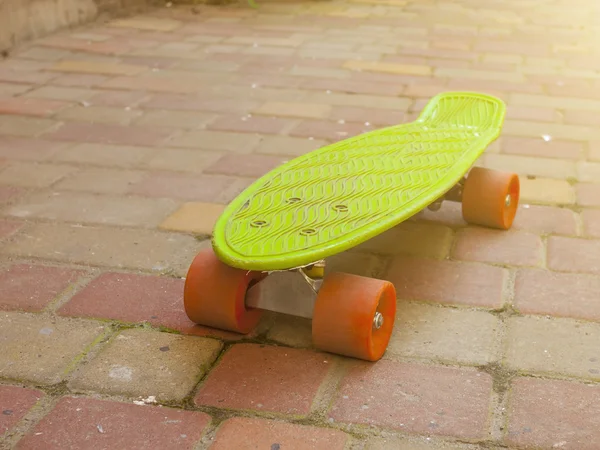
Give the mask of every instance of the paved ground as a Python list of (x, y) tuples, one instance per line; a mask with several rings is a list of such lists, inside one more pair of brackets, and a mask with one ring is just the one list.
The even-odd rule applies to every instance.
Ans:
[[(248, 7), (167, 8), (142, 16), (53, 35), (32, 43), (0, 63), (0, 431), (4, 447), (35, 448), (152, 448), (270, 449), (337, 448), (402, 449), (552, 448), (585, 450), (600, 448), (600, 74), (599, 7), (594, 1), (469, 1), (357, 0), (303, 3), (263, 2), (257, 11)], [(458, 88), (495, 93), (509, 104), (504, 134), (477, 164), (521, 173), (522, 201), (514, 229), (506, 233), (464, 225), (457, 204), (424, 215), (353, 251), (332, 260), (331, 268), (393, 280), (398, 292), (398, 321), (390, 347), (382, 362), (368, 364), (311, 350), (309, 322), (271, 315), (247, 338), (193, 326), (182, 311), (182, 279), (195, 253), (206, 245), (213, 221), (226, 203), (258, 176), (283, 161), (331, 141), (413, 118), (433, 94)]]

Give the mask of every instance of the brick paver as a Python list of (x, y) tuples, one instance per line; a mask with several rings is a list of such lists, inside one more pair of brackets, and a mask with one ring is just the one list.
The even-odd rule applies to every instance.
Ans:
[(204, 169), (224, 156), (225, 152), (221, 151), (212, 151), (208, 150), (200, 152), (193, 149), (169, 148), (161, 148), (153, 153), (142, 165), (150, 169), (155, 169), (159, 171), (167, 171), (186, 172), (198, 174), (202, 173)]
[(3, 385), (0, 388), (0, 438), (15, 426), (27, 413), (44, 395), (43, 391), (18, 387), (19, 386)]
[(4, 206), (6, 204), (11, 201), (15, 199), (24, 192), (25, 189), (14, 186), (0, 186), (0, 205)]
[[(72, 191), (89, 192), (99, 194), (125, 194), (130, 191), (131, 185), (142, 181), (147, 174), (141, 171), (112, 169), (104, 168), (90, 168), (88, 169), (82, 169), (58, 182), (54, 187), (60, 191)], [(173, 205), (173, 201), (150, 200), (137, 198), (147, 206), (156, 205), (159, 211), (169, 204)], [(76, 195), (72, 197), (75, 201), (85, 202), (85, 199), (91, 199), (91, 202), (102, 203), (102, 197), (90, 196), (83, 195), (79, 196)], [(105, 220), (110, 220), (111, 215), (102, 214), (97, 210), (102, 208), (96, 208), (96, 211), (81, 211), (77, 214), (83, 215), (98, 214)], [(112, 203), (110, 200), (105, 203)]]
[(452, 261), (434, 261), (422, 258), (397, 257), (391, 263), (386, 277), (395, 284), (398, 297), (404, 300), (412, 300), (483, 307), (493, 309), (499, 309), (504, 303), (504, 291), (508, 277), (508, 273), (505, 269), (477, 263)]
[(19, 442), (18, 448), (27, 449), (45, 448), (50, 449), (69, 448), (91, 448), (106, 447), (140, 449), (150, 446), (158, 446), (166, 448), (193, 449), (210, 422), (210, 416), (201, 412), (193, 412), (153, 406), (139, 406), (133, 404), (78, 397), (64, 397), (58, 403), (35, 427), (26, 437)]
[(536, 232), (542, 234), (576, 235), (578, 228), (578, 216), (573, 210), (565, 208), (560, 208), (551, 206), (533, 205), (523, 203), (519, 206), (518, 215), (513, 223), (513, 227), (517, 229)]
[(539, 236), (531, 233), (520, 231), (511, 231), (505, 232), (484, 228), (466, 228), (458, 232), (456, 244), (453, 250), (452, 257), (461, 260), (513, 265), (518, 266), (537, 266), (543, 262), (543, 243)]
[(521, 200), (528, 203), (547, 205), (571, 205), (575, 203), (575, 191), (573, 186), (566, 180), (561, 180), (548, 178), (534, 177), (528, 178), (522, 177), (521, 182)]
[(459, 369), (440, 366), (382, 361), (377, 366), (371, 367), (363, 364), (355, 367), (342, 381), (329, 415), (336, 421), (344, 423), (358, 423), (410, 432), (455, 436), (468, 439), (481, 439), (487, 436), (488, 418), (491, 394), (492, 380), (489, 375), (470, 369)]
[(389, 356), (398, 355), (429, 359), (436, 361), (449, 362), (458, 362), (466, 364), (481, 365), (498, 360), (499, 344), (500, 320), (493, 315), (482, 311), (471, 311), (408, 303), (404, 303), (395, 323), (395, 328), (388, 350)]
[(14, 312), (1, 312), (2, 326), (0, 330), (0, 338), (3, 343), (3, 350), (0, 354), (0, 377), (49, 385), (58, 383), (64, 379), (66, 375), (75, 368), (76, 364), (93, 345), (104, 337), (107, 330), (104, 324), (93, 321), (60, 319)]
[[(600, 46), (594, 36), (599, 9), (595, 2), (474, 2), (467, 0), (339, 0), (317, 3), (299, 2), (260, 2), (257, 10), (244, 3), (224, 5), (174, 4), (45, 36), (13, 50), (0, 64), (0, 431), (10, 447), (31, 448), (279, 448), (452, 449), (596, 448), (600, 437), (595, 402), (599, 382), (600, 264)], [(501, 97), (508, 105), (505, 127), (476, 165), (519, 172), (522, 197), (513, 229), (505, 232), (470, 226), (462, 219), (460, 203), (445, 203), (439, 211), (425, 211), (354, 250), (330, 258), (326, 273), (338, 270), (393, 281), (398, 297), (396, 327), (384, 360), (371, 365), (314, 350), (309, 319), (268, 313), (248, 336), (196, 326), (184, 313), (182, 294), (187, 268), (198, 251), (210, 245), (211, 229), (226, 204), (257, 178), (283, 161), (368, 130), (413, 120), (433, 95), (450, 90), (482, 91)]]
[(0, 219), (0, 240), (5, 239), (17, 232), (23, 225), (20, 221), (8, 220)]
[(64, 165), (52, 164), (45, 164), (33, 162), (22, 162), (16, 161), (7, 164), (0, 173), (0, 184), (29, 188), (41, 188), (48, 187), (70, 174), (76, 172), (75, 168)]
[(548, 267), (553, 270), (561, 272), (576, 272), (600, 275), (600, 240), (594, 240), (579, 238), (572, 238), (553, 236), (548, 239)]
[[(2, 247), (3, 254), (15, 257), (36, 258), (74, 263), (123, 269), (133, 269), (163, 273), (174, 273), (181, 276), (185, 275), (189, 266), (189, 261), (203, 245), (190, 236), (167, 234), (152, 230), (140, 230), (103, 227), (82, 226), (78, 224), (62, 224), (56, 223), (36, 223), (24, 228), (28, 234), (18, 233)], [(80, 245), (86, 241), (89, 245)]]
[(206, 338), (192, 337), (137, 329), (126, 330), (119, 334), (90, 362), (74, 374), (69, 384), (76, 390), (101, 391), (111, 394), (145, 398), (151, 396), (160, 401), (181, 401), (192, 389), (218, 355), (221, 346), (220, 342)]
[[(49, 194), (45, 193), (33, 194), (6, 211), (9, 216), (24, 218), (40, 218), (68, 223), (103, 224), (130, 226), (136, 226), (142, 228), (155, 228), (167, 216), (176, 209), (178, 205), (176, 201), (169, 199), (158, 199), (116, 196), (69, 192), (54, 192)], [(91, 189), (95, 180), (90, 179)], [(118, 177), (114, 182), (119, 183)]]
[(594, 183), (579, 183), (577, 186), (577, 205), (597, 207), (600, 206), (600, 183), (592, 184)]
[(160, 228), (168, 230), (193, 232), (198, 234), (210, 236), (212, 231), (218, 218), (224, 211), (224, 206), (219, 204), (195, 202), (187, 202), (161, 223)]
[[(265, 448), (292, 448), (300, 450), (307, 450), (317, 448), (326, 448), (334, 450), (345, 450), (349, 438), (341, 431), (301, 425), (289, 424), (284, 422), (258, 419), (234, 418), (226, 421), (220, 426), (215, 436), (214, 442), (210, 446), (210, 450), (224, 450), (232, 448), (249, 450), (258, 446)], [(253, 435), (252, 442), (248, 442), (248, 435)]]
[[(99, 144), (89, 143), (65, 145), (52, 155), (52, 160), (68, 163), (76, 163), (87, 164), (95, 166), (105, 166), (111, 168), (129, 168), (138, 167), (145, 161), (152, 157), (158, 150), (153, 148)], [(83, 169), (79, 174), (87, 172)], [(93, 167), (88, 170), (98, 169)]]
[(514, 317), (507, 321), (505, 362), (507, 366), (523, 372), (564, 374), (577, 377), (600, 380), (600, 363), (596, 356), (596, 343), (600, 327), (599, 323), (580, 323), (571, 319), (562, 318), (550, 319), (552, 318), (526, 316), (528, 317)]
[(201, 386), (195, 399), (195, 404), (276, 412), (299, 416), (308, 414), (320, 385), (324, 380), (332, 364), (330, 356), (291, 348), (266, 347), (254, 344), (238, 344), (226, 353)]
[(407, 221), (358, 246), (358, 248), (362, 250), (380, 254), (400, 254), (439, 259), (445, 258), (449, 254), (453, 239), (453, 231), (449, 228), (441, 225), (425, 223), (419, 224)]
[(366, 449), (371, 450), (456, 450), (479, 450), (483, 447), (476, 445), (457, 443), (459, 442), (450, 442), (440, 439), (418, 435), (407, 437), (389, 437), (381, 438), (377, 437), (368, 440)]
[(510, 412), (508, 426), (504, 441), (519, 448), (535, 445), (542, 448), (557, 448), (590, 450), (596, 448), (600, 432), (598, 401), (600, 394), (598, 387), (575, 382), (556, 380), (544, 380), (528, 378), (518, 378), (513, 383), (510, 398)]
[(181, 298), (184, 283), (181, 279), (169, 277), (112, 272), (105, 272), (79, 291), (65, 304), (57, 311), (58, 315), (73, 317), (110, 319), (129, 324), (140, 324), (147, 323), (164, 329), (175, 330), (184, 334), (193, 335), (215, 335), (232, 339), (241, 337), (236, 334), (196, 325), (186, 316)]
[[(513, 305), (519, 311), (525, 314), (531, 314), (548, 315), (596, 321), (600, 320), (600, 303), (597, 299), (597, 295), (600, 290), (600, 278), (586, 274), (576, 274), (560, 273), (537, 269), (526, 269), (518, 271), (515, 280), (515, 291)], [(563, 300), (569, 297), (569, 301)]]
[(0, 307), (4, 310), (17, 309), (23, 311), (40, 311), (81, 278), (86, 273), (78, 270), (38, 265), (18, 264), (9, 267), (0, 273), (0, 287), (2, 294), (0, 301)]

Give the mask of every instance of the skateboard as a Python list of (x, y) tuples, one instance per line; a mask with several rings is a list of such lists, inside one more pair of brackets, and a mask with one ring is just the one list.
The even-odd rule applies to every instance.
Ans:
[(245, 334), (254, 329), (265, 310), (312, 319), (312, 345), (319, 350), (369, 361), (378, 361), (386, 351), (393, 328), (396, 312), (396, 290), (391, 282), (344, 273), (325, 273), (325, 260), (379, 235), (426, 208), (436, 211), (444, 201), (462, 202), (462, 216), (467, 223), (504, 230), (511, 228), (518, 206), (520, 187), (518, 175), (472, 166), (489, 144), (499, 137), (507, 108), (501, 100), (489, 95), (469, 92), (448, 92), (433, 97), (415, 121), (368, 132), (328, 145), (287, 162), (257, 180), (229, 204), (215, 224), (211, 249), (199, 253), (189, 267), (184, 290), (184, 305), (188, 317), (197, 324)]

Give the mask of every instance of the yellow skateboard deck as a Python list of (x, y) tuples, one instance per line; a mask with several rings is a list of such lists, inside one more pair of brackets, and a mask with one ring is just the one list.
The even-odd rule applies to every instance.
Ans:
[(433, 97), (415, 121), (376, 130), (331, 144), (289, 161), (260, 178), (230, 203), (215, 225), (212, 242), (215, 253), (225, 264), (242, 269), (258, 271), (285, 270), (308, 265), (351, 248), (390, 229), (431, 204), (458, 183), (491, 142), (499, 136), (505, 116), (506, 106), (500, 99), (484, 94), (465, 92), (449, 92)]

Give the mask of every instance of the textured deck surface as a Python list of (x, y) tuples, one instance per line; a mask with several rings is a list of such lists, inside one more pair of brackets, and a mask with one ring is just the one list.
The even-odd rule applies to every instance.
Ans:
[(501, 100), (487, 95), (455, 92), (441, 94), (433, 98), (416, 121), (376, 130), (335, 143), (288, 162), (260, 179), (231, 203), (217, 223), (213, 234), (215, 250), (223, 261), (235, 267), (252, 270), (282, 270), (309, 264), (353, 247), (393, 227), (430, 204), (455, 185), (492, 141), (498, 137), (505, 114), (505, 105)]

